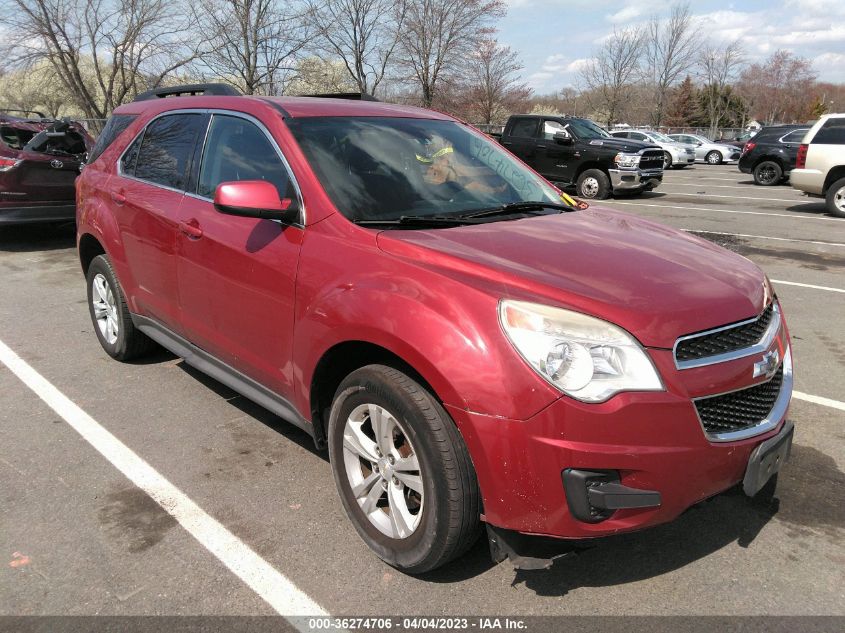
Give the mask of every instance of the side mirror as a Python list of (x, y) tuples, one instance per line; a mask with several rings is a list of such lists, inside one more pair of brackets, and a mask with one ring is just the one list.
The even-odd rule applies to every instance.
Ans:
[(214, 203), (215, 208), (221, 213), (231, 215), (281, 221), (284, 224), (293, 224), (298, 222), (300, 218), (300, 208), (296, 199), (290, 198), (280, 199), (279, 192), (273, 184), (262, 180), (226, 182), (219, 184), (215, 192)]
[(556, 142), (560, 144), (567, 145), (573, 143), (573, 139), (566, 131), (560, 131), (555, 133), (553, 137)]
[(699, 141), (697, 143), (696, 141), (696, 146), (700, 147), (701, 145), (702, 147), (703, 143)]

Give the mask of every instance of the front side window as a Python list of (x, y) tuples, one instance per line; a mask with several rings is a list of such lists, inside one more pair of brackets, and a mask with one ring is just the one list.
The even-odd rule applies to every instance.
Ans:
[(205, 115), (197, 113), (184, 113), (164, 116), (155, 120), (146, 128), (138, 153), (133, 175), (139, 179), (145, 180), (179, 190), (185, 190), (190, 164), (197, 142), (204, 129)]
[(289, 120), (288, 125), (324, 188), (339, 211), (351, 220), (391, 220), (405, 215), (422, 216), (458, 214), (515, 202), (561, 202), (555, 189), (488, 138), (456, 122), (424, 119), (377, 117), (310, 117)]
[(197, 194), (212, 199), (218, 184), (225, 182), (248, 180), (265, 180), (275, 185), (281, 197), (293, 197), (289, 190), (290, 182), (287, 170), (276, 150), (265, 134), (254, 123), (239, 117), (220, 115), (213, 115), (200, 171)]
[(553, 140), (556, 133), (565, 131), (564, 125), (557, 121), (551, 120), (544, 120), (544, 136), (545, 140)]

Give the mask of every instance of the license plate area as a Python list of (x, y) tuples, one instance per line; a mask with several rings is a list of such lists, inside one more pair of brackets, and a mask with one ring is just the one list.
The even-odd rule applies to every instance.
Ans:
[(762, 489), (772, 476), (778, 472), (782, 466), (789, 458), (794, 430), (794, 426), (791, 422), (787, 421), (784, 427), (778, 435), (758, 445), (751, 453), (743, 482), (743, 489), (746, 495), (754, 496)]

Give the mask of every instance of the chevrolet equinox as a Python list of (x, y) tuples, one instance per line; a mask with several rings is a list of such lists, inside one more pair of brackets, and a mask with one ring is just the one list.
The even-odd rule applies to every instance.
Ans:
[(178, 89), (158, 90), (115, 110), (98, 145), (104, 149), (83, 171), (77, 183), (78, 246), (95, 334), (108, 355), (125, 362), (159, 345), (312, 435), (318, 447), (327, 449), (340, 500), (357, 533), (380, 558), (409, 574), (431, 570), (465, 553), (485, 527), (494, 557), (535, 566), (531, 542), (596, 537), (661, 525), (702, 500), (740, 485), (750, 497), (773, 489), (774, 475), (788, 457), (794, 427), (786, 418), (792, 391), (791, 347), (781, 307), (766, 276), (749, 260), (688, 234), (628, 214), (574, 203), (494, 141), (458, 120), (429, 110), (361, 100), (237, 96), (212, 84), (201, 94), (180, 97)]

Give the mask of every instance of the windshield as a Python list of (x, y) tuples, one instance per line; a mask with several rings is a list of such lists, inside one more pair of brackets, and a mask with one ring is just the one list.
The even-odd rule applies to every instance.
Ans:
[(670, 138), (664, 134), (657, 132), (649, 132), (649, 136), (653, 139), (661, 142), (665, 142), (672, 143), (676, 142), (675, 140)]
[(580, 139), (592, 139), (609, 138), (613, 137), (608, 132), (591, 121), (583, 119), (571, 119), (567, 121), (568, 127), (573, 131), (575, 136)]
[(485, 136), (455, 122), (424, 119), (378, 117), (314, 117), (289, 120), (288, 125), (325, 190), (341, 214), (354, 221), (394, 220), (404, 216), (456, 215), (500, 205), (524, 202), (560, 203), (561, 199), (556, 190)]

